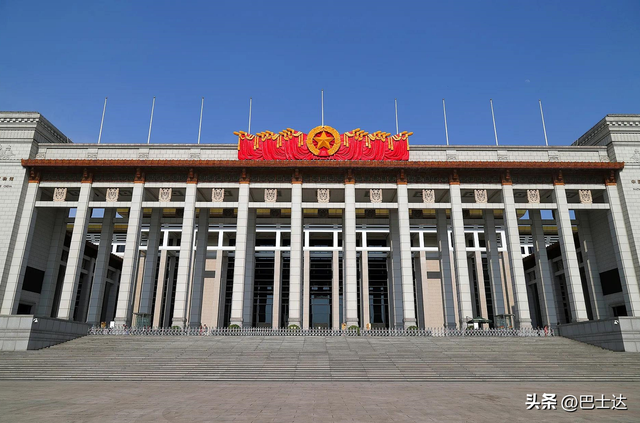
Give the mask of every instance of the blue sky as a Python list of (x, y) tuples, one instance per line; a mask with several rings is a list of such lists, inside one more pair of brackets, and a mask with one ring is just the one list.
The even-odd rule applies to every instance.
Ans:
[(267, 130), (277, 132), (288, 127), (306, 132), (320, 124), (320, 90), (325, 89), (325, 122), (342, 132), (357, 128), (395, 132), (394, 98), (398, 98), (400, 130), (413, 131), (412, 144), (445, 144), (441, 98), (446, 99), (451, 144), (494, 144), (489, 98), (493, 98), (500, 144), (509, 145), (544, 145), (538, 102), (542, 98), (550, 145), (568, 145), (608, 113), (640, 113), (640, 1), (508, 1), (504, 2), (470, 1), (205, 1), (201, 2), (135, 1), (0, 1), (0, 110), (39, 111), (75, 142), (96, 143), (104, 97), (109, 96), (102, 143), (146, 143), (152, 96), (157, 97), (151, 143), (194, 143), (197, 139), (200, 98), (205, 97), (202, 143), (236, 142), (233, 131), (246, 130), (249, 97), (253, 97), (252, 133)]

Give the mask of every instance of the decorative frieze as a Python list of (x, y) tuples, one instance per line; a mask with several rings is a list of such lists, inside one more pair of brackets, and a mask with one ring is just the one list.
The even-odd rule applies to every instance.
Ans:
[(55, 188), (54, 190), (53, 197), (53, 201), (56, 202), (62, 202), (66, 201), (67, 192), (67, 188)]
[(324, 188), (326, 189), (317, 189), (317, 201), (320, 203), (329, 203), (330, 201), (330, 189)]
[(383, 198), (382, 193), (382, 189), (370, 189), (370, 202), (373, 203), (382, 203)]
[(592, 204), (593, 200), (592, 199), (592, 194), (591, 190), (585, 189), (582, 189), (578, 190), (580, 202), (582, 204)]
[(172, 193), (172, 188), (160, 188), (159, 193), (159, 201), (162, 202), (169, 202), (171, 201)]
[(265, 189), (264, 194), (265, 202), (270, 203), (275, 203), (277, 200), (277, 189)]
[(475, 202), (478, 203), (487, 203), (488, 201), (487, 194), (487, 190), (485, 189), (475, 189), (474, 192)]
[(535, 189), (528, 189), (527, 192), (527, 199), (529, 204), (539, 204), (540, 202), (540, 194), (539, 190)]
[(117, 202), (119, 198), (119, 188), (108, 188), (106, 192), (106, 201), (109, 202)]
[(222, 188), (213, 188), (212, 191), (212, 201), (215, 202), (223, 202), (224, 200), (225, 190)]
[(423, 203), (435, 203), (435, 190), (433, 189), (423, 189), (422, 192)]

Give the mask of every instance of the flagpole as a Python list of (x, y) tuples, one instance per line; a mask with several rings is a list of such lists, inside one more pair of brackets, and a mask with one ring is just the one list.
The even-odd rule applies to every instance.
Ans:
[(205, 97), (202, 97), (201, 104), (200, 118), (199, 127), (198, 137), (197, 144), (200, 144), (201, 134), (201, 129), (203, 112), (204, 98)]
[(491, 110), (492, 114), (493, 124), (495, 138), (496, 142), (496, 146), (499, 146), (497, 133), (496, 127), (495, 118), (494, 112), (492, 99), (490, 99)]
[(248, 132), (250, 135), (251, 131), (251, 123), (252, 105), (252, 98), (250, 98), (250, 102), (249, 117)]
[(545, 123), (542, 105), (540, 98), (539, 100), (539, 104), (541, 115), (543, 128), (545, 140), (545, 145), (548, 146), (548, 141)]
[(449, 146), (448, 128), (447, 123), (446, 108), (445, 104), (445, 100), (444, 98), (442, 99), (443, 105), (444, 121), (445, 127), (446, 145)]
[(395, 105), (395, 114), (396, 130), (396, 134), (399, 134), (398, 117), (397, 99), (398, 98), (394, 99)]
[(103, 126), (107, 102), (107, 97), (105, 97), (104, 105), (103, 107), (103, 111), (102, 115), (100, 128), (99, 135), (97, 143), (100, 144)]
[(156, 96), (153, 97), (151, 115), (150, 120), (150, 124), (149, 128), (147, 144), (150, 144), (150, 139), (152, 127), (153, 118), (154, 112)]
[(324, 90), (321, 90), (321, 119), (322, 127), (324, 127)]

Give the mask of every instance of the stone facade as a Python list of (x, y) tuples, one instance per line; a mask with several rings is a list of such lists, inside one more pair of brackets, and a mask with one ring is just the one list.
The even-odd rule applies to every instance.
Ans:
[[(0, 315), (28, 313), (96, 324), (182, 326), (333, 327), (461, 327), (474, 317), (489, 318), (492, 326), (548, 326), (640, 314), (640, 294), (638, 289), (640, 228), (640, 116), (611, 114), (571, 146), (411, 146), (409, 162), (372, 162), (355, 169), (333, 163), (330, 170), (318, 161), (284, 162), (276, 168), (253, 161), (237, 161), (237, 145), (75, 145), (38, 113), (0, 113), (0, 162), (3, 202), (0, 208), (0, 232), (8, 242), (0, 244)], [(524, 269), (522, 258), (558, 243), (559, 253), (545, 265)], [(122, 273), (115, 280), (103, 263), (111, 252), (122, 257)], [(88, 240), (100, 249), (94, 262), (85, 263), (84, 242)], [(106, 277), (118, 296), (103, 295)], [(69, 249), (60, 249), (65, 234), (71, 238)], [(65, 268), (59, 268), (60, 254), (65, 254)], [(83, 273), (83, 265), (97, 270)]]

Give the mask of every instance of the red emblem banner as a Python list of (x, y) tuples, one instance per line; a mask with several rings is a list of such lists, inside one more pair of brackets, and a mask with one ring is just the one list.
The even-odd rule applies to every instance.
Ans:
[(366, 160), (407, 161), (409, 157), (409, 137), (413, 133), (405, 132), (395, 135), (382, 132), (368, 133), (359, 129), (340, 134), (334, 128), (327, 126), (320, 126), (313, 129), (307, 134), (289, 128), (277, 134), (267, 131), (254, 135), (243, 132), (234, 132), (238, 137), (238, 160)]

